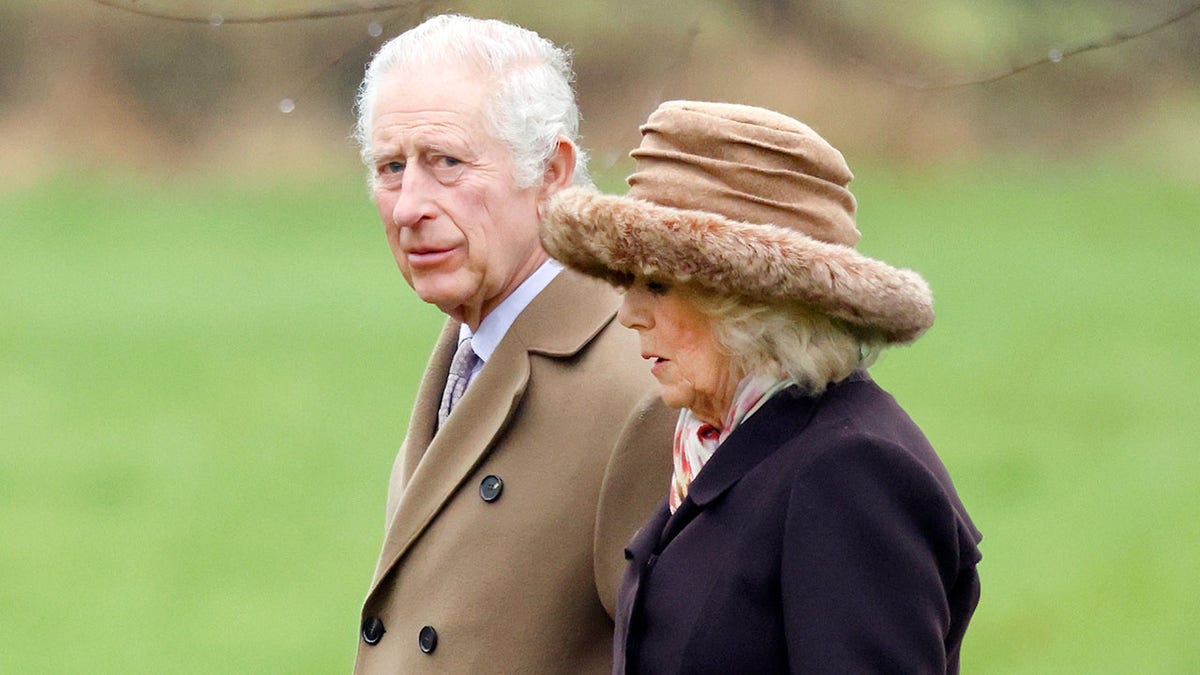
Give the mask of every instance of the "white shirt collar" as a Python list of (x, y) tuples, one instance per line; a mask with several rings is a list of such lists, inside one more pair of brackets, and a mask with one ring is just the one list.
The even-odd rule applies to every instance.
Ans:
[(547, 287), (564, 267), (554, 259), (548, 259), (519, 285), (517, 289), (506, 298), (482, 320), (478, 329), (473, 335), (466, 323), (461, 324), (459, 339), (460, 343), (465, 337), (471, 337), (473, 350), (479, 358), (473, 374), (490, 358), (499, 343), (520, 314), (543, 289)]

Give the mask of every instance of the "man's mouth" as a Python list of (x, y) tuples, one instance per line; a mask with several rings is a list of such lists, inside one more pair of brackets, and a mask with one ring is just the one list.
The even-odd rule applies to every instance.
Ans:
[(428, 248), (423, 249), (414, 249), (407, 252), (406, 256), (410, 265), (415, 268), (435, 266), (445, 261), (456, 250), (453, 248), (442, 249)]

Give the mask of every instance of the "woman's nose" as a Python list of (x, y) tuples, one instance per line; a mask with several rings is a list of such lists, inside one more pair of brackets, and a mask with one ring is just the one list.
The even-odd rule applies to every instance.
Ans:
[(622, 304), (618, 311), (617, 318), (624, 327), (637, 330), (649, 328), (650, 326), (646, 299), (647, 291), (632, 285), (625, 290)]

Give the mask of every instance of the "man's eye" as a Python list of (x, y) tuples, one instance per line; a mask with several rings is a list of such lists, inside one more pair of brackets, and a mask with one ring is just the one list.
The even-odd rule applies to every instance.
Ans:
[(430, 165), (436, 179), (443, 184), (448, 185), (454, 184), (462, 177), (463, 173), (467, 166), (464, 162), (455, 157), (446, 155), (436, 155), (430, 158)]

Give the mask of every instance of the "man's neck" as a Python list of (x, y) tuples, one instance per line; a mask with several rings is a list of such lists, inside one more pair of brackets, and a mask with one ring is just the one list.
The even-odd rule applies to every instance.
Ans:
[(519, 287), (501, 302), (474, 327), (466, 323), (459, 335), (472, 335), (474, 349), (482, 361), (486, 362), (494, 350), (516, 319), (524, 310), (554, 279), (563, 268), (560, 264), (552, 260), (547, 260), (523, 281)]

